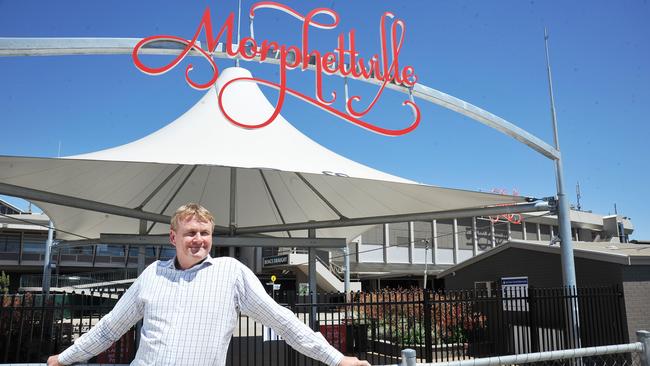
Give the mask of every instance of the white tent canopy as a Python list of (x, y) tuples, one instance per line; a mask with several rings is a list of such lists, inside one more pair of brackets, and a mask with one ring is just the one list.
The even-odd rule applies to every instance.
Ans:
[[(217, 101), (217, 94), (223, 84), (236, 77), (251, 77), (250, 73), (241, 67), (223, 70), (215, 86), (190, 110), (162, 129), (134, 142), (106, 150), (65, 158), (37, 158), (0, 156), (0, 183), (53, 193), (147, 212), (169, 215), (181, 204), (192, 201), (201, 203), (215, 214), (217, 226), (239, 228), (337, 220), (428, 212), (435, 212), (521, 202), (517, 197), (442, 188), (420, 184), (364, 166), (330, 151), (302, 134), (281, 116), (264, 128), (249, 130), (234, 126), (221, 114)], [(43, 202), (36, 202), (54, 221), (60, 239), (98, 238), (101, 233), (124, 233), (137, 234), (140, 230), (139, 219)], [(223, 100), (227, 112), (237, 120), (260, 123), (271, 115), (273, 108), (256, 84), (251, 82), (235, 82), (228, 87)], [(363, 231), (362, 227), (347, 228), (332, 227), (317, 230), (320, 237), (344, 237), (350, 240)], [(169, 225), (149, 223), (147, 232), (153, 234), (167, 233)], [(303, 232), (274, 232), (273, 235), (307, 235)]]

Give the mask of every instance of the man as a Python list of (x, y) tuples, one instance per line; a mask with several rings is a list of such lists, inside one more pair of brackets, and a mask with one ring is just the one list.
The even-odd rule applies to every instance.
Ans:
[(345, 357), (328, 343), (320, 333), (316, 333), (296, 318), (292, 312), (278, 304), (268, 296), (256, 276), (245, 266), (233, 258), (210, 258), (214, 220), (208, 210), (197, 204), (191, 203), (180, 207), (171, 219), (170, 241), (176, 250), (176, 257), (168, 261), (158, 261), (148, 266), (118, 302), (112, 311), (100, 320), (95, 326), (61, 354), (52, 356), (47, 361), (48, 366), (68, 365), (86, 360), (100, 353), (107, 348), (138, 321), (143, 318), (139, 347), (132, 365), (225, 365), (228, 346), (239, 317), (239, 312), (250, 315), (276, 331), (293, 347), (302, 353), (331, 366), (371, 366), (368, 362), (352, 357)]

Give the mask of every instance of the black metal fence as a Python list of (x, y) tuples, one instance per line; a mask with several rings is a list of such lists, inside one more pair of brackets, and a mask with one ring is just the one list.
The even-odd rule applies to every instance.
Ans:
[[(566, 289), (562, 288), (546, 289), (531, 288), (502, 291), (447, 291), (443, 293), (413, 289), (349, 294), (347, 301), (344, 294), (319, 294), (317, 304), (312, 304), (308, 297), (289, 292), (276, 293), (276, 299), (294, 312), (298, 318), (321, 332), (329, 342), (343, 353), (369, 360), (373, 364), (396, 364), (403, 348), (414, 348), (420, 360), (431, 362), (574, 348), (577, 329), (582, 347), (627, 343), (622, 290), (613, 287), (597, 288)], [(24, 294), (5, 296), (0, 309), (0, 362), (43, 362), (48, 355), (60, 352), (86, 331), (115, 305), (119, 292), (94, 292), (82, 294), (54, 294), (46, 298), (39, 294)], [(228, 351), (228, 366), (270, 366), (319, 364), (293, 350), (270, 329), (242, 315)], [(93, 361), (105, 363), (129, 363), (134, 356), (135, 342), (133, 329), (116, 344)], [(579, 309), (579, 328), (573, 328), (569, 308), (576, 303)], [(310, 318), (315, 313), (315, 322)]]
[[(49, 355), (59, 353), (69, 346), (80, 336), (86, 332), (114, 307), (122, 292), (114, 291), (104, 291), (102, 292), (86, 292), (78, 294), (59, 294), (53, 293), (49, 295), (27, 293), (21, 294), (3, 295), (0, 310), (0, 363), (19, 362), (45, 362)], [(135, 355), (134, 329), (132, 329), (101, 355), (95, 357), (94, 361), (105, 363), (129, 363)]]

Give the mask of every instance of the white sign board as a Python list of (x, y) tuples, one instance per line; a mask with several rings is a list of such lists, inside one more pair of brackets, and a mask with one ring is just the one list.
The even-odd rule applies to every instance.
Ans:
[(528, 311), (528, 277), (505, 277), (501, 278), (501, 285), (504, 311)]

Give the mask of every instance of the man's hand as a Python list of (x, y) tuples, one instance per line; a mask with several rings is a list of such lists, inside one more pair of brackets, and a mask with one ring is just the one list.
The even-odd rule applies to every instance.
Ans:
[(47, 366), (62, 366), (64, 365), (60, 363), (58, 357), (58, 355), (52, 355), (54, 356), (50, 356), (47, 361)]
[(343, 358), (338, 365), (339, 366), (371, 366), (369, 362), (364, 360), (359, 360), (358, 358), (354, 357), (346, 357), (348, 356), (344, 357)]

